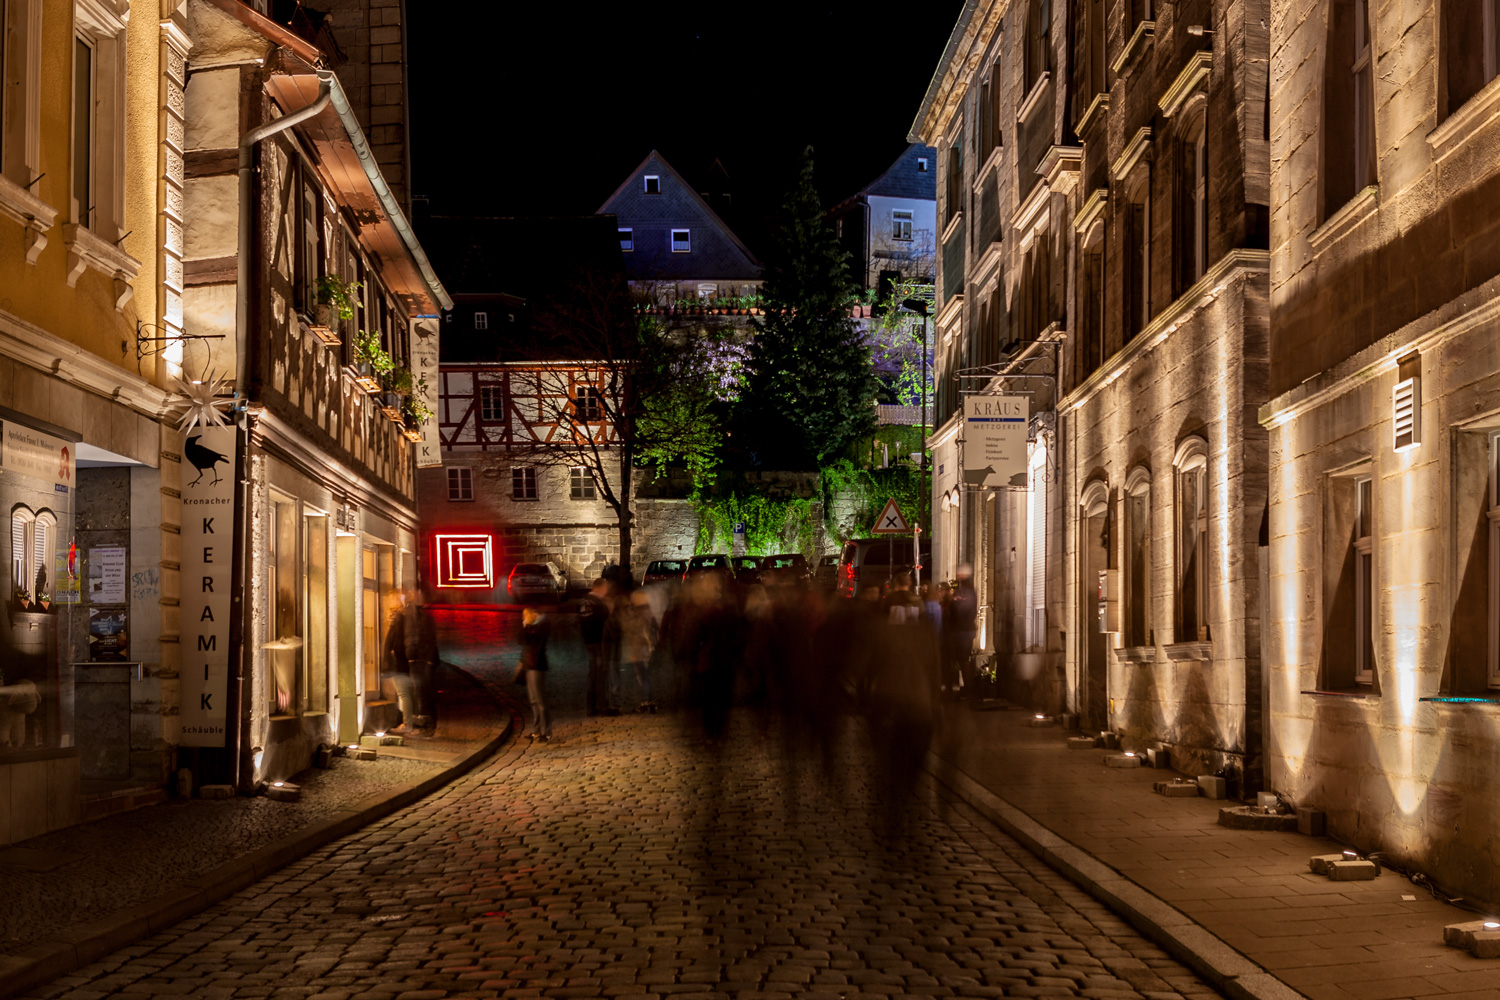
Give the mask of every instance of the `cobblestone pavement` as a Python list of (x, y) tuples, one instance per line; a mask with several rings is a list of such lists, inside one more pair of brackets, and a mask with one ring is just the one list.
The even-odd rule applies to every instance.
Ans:
[(134, 996), (379, 998), (503, 997), (815, 997), (824, 1000), (918, 996), (1210, 997), (1215, 994), (1197, 978), (974, 814), (925, 785), (903, 806), (898, 836), (886, 836), (862, 729), (847, 725), (831, 772), (790, 755), (747, 714), (736, 716), (727, 744), (706, 748), (679, 719), (668, 715), (564, 720), (562, 740), (549, 745), (514, 745), (477, 771), (412, 807), (310, 856), (204, 913), (50, 985), (36, 997)]

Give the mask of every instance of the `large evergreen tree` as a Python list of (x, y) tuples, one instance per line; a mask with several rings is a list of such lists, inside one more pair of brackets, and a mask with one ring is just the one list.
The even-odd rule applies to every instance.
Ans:
[(840, 457), (852, 442), (873, 430), (877, 387), (870, 350), (856, 328), (851, 311), (858, 295), (847, 258), (822, 210), (814, 185), (811, 147), (804, 152), (799, 179), (781, 210), (763, 292), (765, 311), (750, 348), (745, 416), (760, 464), (784, 467), (822, 466)]

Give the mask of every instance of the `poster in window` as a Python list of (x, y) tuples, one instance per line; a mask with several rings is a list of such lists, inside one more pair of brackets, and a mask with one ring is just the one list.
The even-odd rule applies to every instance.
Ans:
[(126, 602), (126, 548), (122, 546), (90, 548), (88, 562), (88, 594), (90, 604), (122, 604)]
[(93, 607), (89, 608), (89, 657), (91, 662), (118, 662), (128, 660), (127, 610), (122, 607)]

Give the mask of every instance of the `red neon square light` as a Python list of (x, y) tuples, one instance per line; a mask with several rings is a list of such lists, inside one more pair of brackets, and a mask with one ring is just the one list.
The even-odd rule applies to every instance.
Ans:
[(492, 588), (494, 583), (491, 535), (468, 535), (440, 534), (434, 536), (434, 563), (437, 568), (437, 587), (442, 588)]

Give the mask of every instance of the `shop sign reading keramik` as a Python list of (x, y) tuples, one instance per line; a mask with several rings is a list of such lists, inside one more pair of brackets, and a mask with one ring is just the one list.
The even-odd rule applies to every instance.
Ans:
[(181, 594), (180, 746), (219, 747), (225, 746), (231, 575), (234, 532), (234, 491), (236, 430), (232, 427), (199, 427), (188, 430), (182, 453)]
[(422, 392), (422, 400), (430, 414), (421, 425), (422, 440), (416, 446), (416, 465), (420, 468), (442, 466), (437, 412), (440, 404), (439, 335), (439, 323), (435, 317), (420, 317), (413, 322), (411, 351), (413, 373), (416, 380), (415, 389)]

